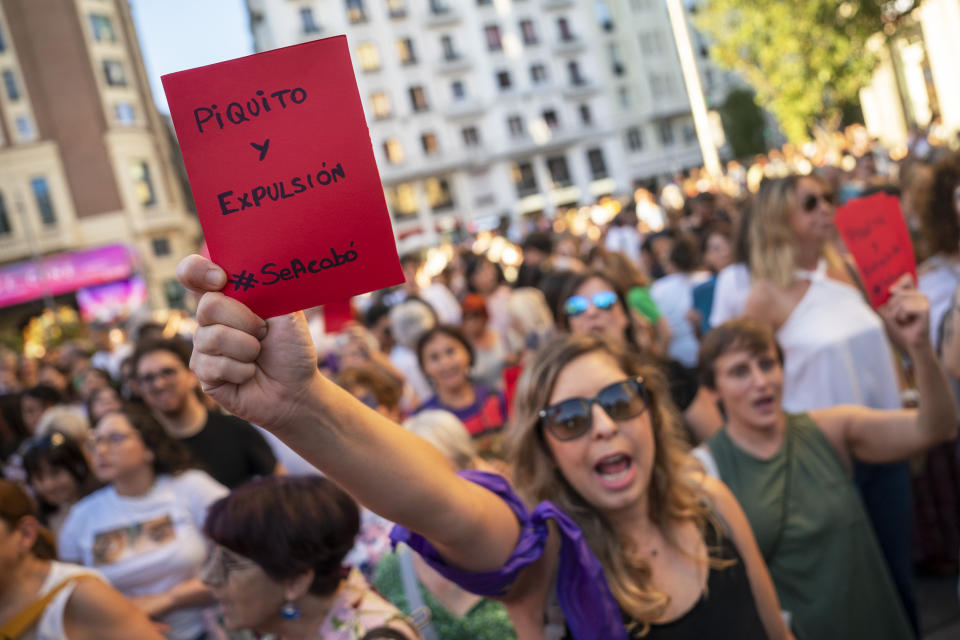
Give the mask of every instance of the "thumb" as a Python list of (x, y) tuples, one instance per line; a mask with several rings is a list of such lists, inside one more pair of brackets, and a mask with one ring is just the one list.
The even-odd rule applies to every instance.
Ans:
[(221, 290), (225, 285), (227, 281), (226, 273), (221, 268), (211, 261), (199, 255), (193, 254), (180, 261), (177, 268), (177, 277), (183, 286), (194, 293), (201, 294)]

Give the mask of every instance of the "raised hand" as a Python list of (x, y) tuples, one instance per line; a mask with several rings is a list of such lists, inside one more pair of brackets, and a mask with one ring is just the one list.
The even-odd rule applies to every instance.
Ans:
[(929, 346), (929, 316), (930, 308), (929, 299), (915, 288), (912, 277), (906, 274), (890, 287), (891, 297), (878, 311), (886, 323), (893, 339), (901, 343), (908, 349), (915, 349)]
[(194, 340), (194, 350), (190, 365), (200, 381), (202, 390), (227, 410), (244, 419), (269, 429), (282, 429), (300, 410), (309, 390), (319, 377), (316, 355), (304, 315), (296, 313), (263, 320), (243, 304), (218, 292), (226, 283), (226, 274), (212, 262), (193, 254), (181, 261), (178, 267), (178, 278), (185, 287), (201, 295), (197, 311), (198, 328)]

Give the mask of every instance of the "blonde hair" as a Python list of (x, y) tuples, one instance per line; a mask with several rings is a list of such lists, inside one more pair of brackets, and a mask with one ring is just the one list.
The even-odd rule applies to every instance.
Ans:
[(554, 461), (540, 431), (539, 411), (548, 405), (556, 380), (563, 368), (576, 358), (599, 350), (613, 357), (626, 374), (643, 376), (648, 393), (647, 400), (655, 444), (654, 462), (649, 487), (649, 516), (671, 543), (677, 543), (670, 534), (669, 522), (677, 520), (693, 521), (703, 534), (709, 515), (705, 492), (690, 474), (691, 464), (681, 432), (680, 420), (660, 373), (651, 367), (639, 366), (627, 352), (594, 335), (557, 337), (543, 347), (521, 376), (515, 401), (514, 418), (508, 437), (509, 457), (513, 468), (515, 485), (522, 498), (532, 504), (548, 499), (563, 510), (579, 526), (589, 546), (601, 562), (607, 582), (621, 609), (640, 624), (645, 635), (651, 622), (662, 616), (669, 603), (669, 596), (652, 588), (650, 568), (646, 561), (626, 554), (627, 541), (617, 534), (610, 523), (568, 483)]
[(452, 413), (444, 410), (425, 410), (406, 419), (402, 426), (409, 431), (423, 438), (435, 446), (458, 471), (473, 468), (473, 462), (477, 454), (468, 431), (459, 418)]
[(787, 286), (795, 280), (796, 258), (794, 236), (790, 226), (790, 216), (797, 205), (796, 196), (797, 176), (793, 175), (781, 178), (763, 180), (754, 200), (749, 223), (750, 267), (754, 278), (767, 280), (779, 286)]

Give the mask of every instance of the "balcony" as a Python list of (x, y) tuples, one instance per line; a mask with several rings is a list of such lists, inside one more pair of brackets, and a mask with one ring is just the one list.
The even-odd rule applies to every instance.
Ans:
[(553, 49), (556, 54), (563, 55), (569, 55), (579, 53), (583, 51), (585, 47), (585, 41), (581, 38), (575, 35), (570, 35), (570, 36), (556, 40), (553, 45)]
[(451, 103), (445, 109), (444, 114), (447, 118), (454, 119), (467, 118), (474, 117), (483, 113), (486, 108), (480, 101), (472, 98), (465, 98)]
[(574, 4), (573, 0), (542, 0), (542, 4), (545, 9), (560, 9), (569, 7)]
[(461, 18), (460, 12), (452, 8), (444, 6), (444, 7), (433, 7), (426, 19), (426, 25), (433, 28), (440, 27), (449, 26), (460, 22)]
[(582, 98), (593, 94), (599, 91), (600, 87), (597, 83), (592, 82), (588, 79), (580, 77), (576, 79), (562, 88), (562, 92), (565, 98), (573, 99)]
[(437, 72), (445, 74), (461, 72), (469, 70), (473, 65), (472, 60), (467, 56), (457, 53), (443, 56), (437, 63)]

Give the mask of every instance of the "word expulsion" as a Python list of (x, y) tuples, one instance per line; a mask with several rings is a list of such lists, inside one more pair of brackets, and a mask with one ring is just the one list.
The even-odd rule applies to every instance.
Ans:
[(325, 167), (327, 162), (323, 162), (318, 172), (295, 176), (287, 180), (276, 181), (269, 185), (259, 185), (242, 192), (234, 198), (234, 190), (229, 190), (217, 194), (221, 214), (225, 215), (250, 208), (259, 207), (266, 200), (275, 202), (281, 200), (291, 198), (308, 190), (338, 182), (346, 177), (344, 169), (340, 161), (328, 171)]

